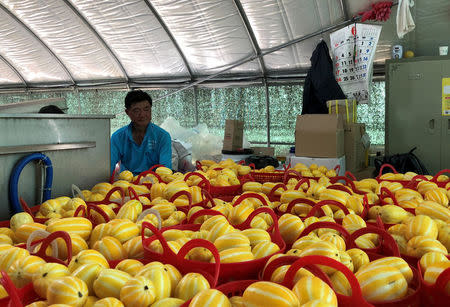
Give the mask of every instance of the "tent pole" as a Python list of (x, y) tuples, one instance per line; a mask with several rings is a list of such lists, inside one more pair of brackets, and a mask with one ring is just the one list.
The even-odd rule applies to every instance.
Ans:
[(24, 85), (26, 89), (27, 87), (28, 89), (28, 85), (26, 81), (22, 75), (20, 73), (15, 67), (15, 66), (6, 59), (1, 55), (0, 56), (0, 60), (4, 62), (19, 78)]

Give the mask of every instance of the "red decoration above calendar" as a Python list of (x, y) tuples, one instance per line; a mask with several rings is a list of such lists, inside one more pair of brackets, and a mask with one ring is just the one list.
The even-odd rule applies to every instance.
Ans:
[(369, 85), (371, 81), (372, 73), (372, 66), (376, 48), (381, 31), (381, 26), (366, 24), (361, 24), (353, 24), (330, 34), (331, 47), (333, 58), (334, 69), (335, 77), (348, 99), (355, 99), (360, 103), (368, 103), (369, 97)]

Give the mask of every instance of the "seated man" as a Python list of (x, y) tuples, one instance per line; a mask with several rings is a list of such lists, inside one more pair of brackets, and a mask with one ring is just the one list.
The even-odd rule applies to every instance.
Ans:
[(168, 132), (157, 126), (151, 122), (151, 115), (152, 99), (147, 93), (140, 90), (129, 91), (125, 98), (125, 111), (131, 120), (130, 124), (121, 128), (114, 133), (111, 138), (111, 173), (113, 172), (117, 162), (121, 161), (121, 170), (128, 170), (136, 174), (147, 170), (154, 165), (161, 164), (172, 169), (172, 155), (171, 138)]

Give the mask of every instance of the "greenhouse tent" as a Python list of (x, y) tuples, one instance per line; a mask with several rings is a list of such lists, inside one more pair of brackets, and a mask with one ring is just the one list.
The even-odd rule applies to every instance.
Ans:
[[(346, 0), (108, 0), (0, 0), (0, 90), (23, 90), (37, 88), (65, 88), (102, 87), (110, 85), (126, 87), (155, 87), (188, 86), (202, 82), (227, 84), (240, 83), (258, 84), (267, 81), (290, 80), (304, 76), (310, 63), (309, 59), (319, 39), (329, 40), (329, 33), (355, 21), (358, 12), (370, 9), (370, 5), (379, 1)], [(381, 72), (385, 59), (390, 58), (391, 46), (399, 43), (421, 55), (435, 55), (440, 44), (450, 44), (450, 38), (448, 34), (449, 24), (450, 4), (449, 0), (416, 0), (412, 12), (417, 29), (400, 41), (397, 36), (395, 23), (396, 7), (393, 7), (391, 18), (383, 28), (375, 59), (375, 65)]]

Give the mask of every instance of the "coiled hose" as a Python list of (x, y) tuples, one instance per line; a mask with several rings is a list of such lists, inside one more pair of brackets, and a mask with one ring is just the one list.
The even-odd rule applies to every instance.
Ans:
[(18, 184), (20, 175), (25, 166), (31, 161), (40, 160), (45, 164), (45, 171), (46, 171), (44, 188), (43, 195), (43, 202), (51, 198), (51, 189), (53, 177), (53, 170), (51, 161), (48, 156), (41, 153), (34, 153), (25, 157), (18, 162), (14, 168), (11, 174), (9, 184), (9, 198), (12, 205), (13, 212), (15, 213), (23, 211), (19, 201), (18, 188)]

